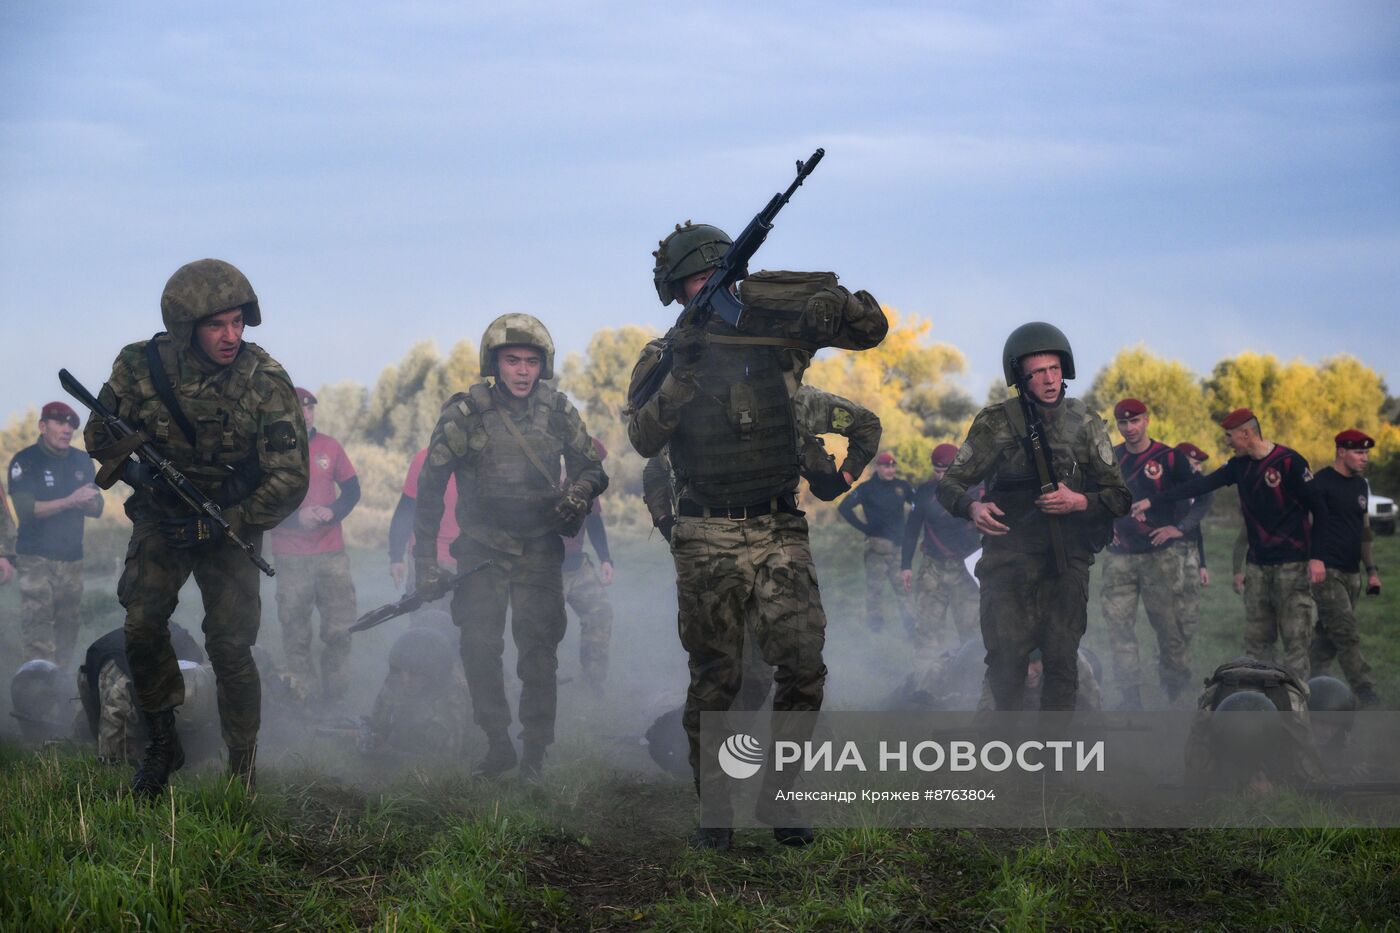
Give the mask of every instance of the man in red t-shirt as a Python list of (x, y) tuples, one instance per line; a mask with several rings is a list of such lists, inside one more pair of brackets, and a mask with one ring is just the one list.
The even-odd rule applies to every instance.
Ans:
[[(410, 461), (402, 489), (402, 494), (391, 519), (389, 534), (389, 570), (396, 587), (403, 589), (407, 582), (410, 590), (414, 588), (413, 581), (409, 581), (405, 555), (412, 548), (414, 537), (413, 531), (418, 493), (418, 482), (429, 450), (425, 447), (417, 452)], [(444, 516), (438, 532), (437, 556), (439, 564), (447, 574), (456, 573), (456, 562), (449, 550), (451, 544), (461, 534), (455, 515), (457, 493), (455, 477), (449, 478), (444, 496)]]
[(306, 495), (296, 510), (271, 532), (269, 548), (276, 559), (278, 616), (282, 630), (287, 678), (295, 693), (304, 701), (313, 695), (316, 678), (312, 662), (311, 610), (316, 607), (320, 615), (320, 638), (323, 643), (320, 698), (331, 704), (343, 699), (348, 685), (350, 629), (356, 618), (355, 592), (340, 525), (361, 497), (355, 468), (337, 440), (314, 429), (316, 396), (300, 386), (296, 390), (307, 426), (310, 481)]

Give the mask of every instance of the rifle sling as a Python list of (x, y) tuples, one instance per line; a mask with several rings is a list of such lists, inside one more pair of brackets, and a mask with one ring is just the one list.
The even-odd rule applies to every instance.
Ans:
[(195, 429), (179, 404), (158, 349), (157, 340), (167, 332), (158, 332), (146, 343), (146, 354), (150, 373), (156, 393), (171, 414), (176, 423), (192, 447), (197, 449)]
[(528, 443), (514, 423), (508, 412), (502, 410), (497, 406), (493, 406), (498, 416), (530, 462), (547, 481), (552, 489), (558, 489), (559, 482), (557, 476), (553, 476), (535, 451)]

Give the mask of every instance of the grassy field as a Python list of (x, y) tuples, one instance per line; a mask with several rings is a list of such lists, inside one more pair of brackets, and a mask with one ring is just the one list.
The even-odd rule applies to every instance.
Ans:
[[(731, 854), (696, 854), (683, 846), (693, 818), (690, 786), (652, 771), (612, 740), (646, 722), (649, 693), (681, 675), (665, 553), (655, 541), (616, 541), (619, 574), (613, 692), (608, 706), (588, 712), (562, 687), (560, 747), (542, 786), (472, 782), (459, 761), (365, 774), (332, 738), (301, 738), (263, 767), (256, 796), (224, 784), (215, 766), (180, 773), (171, 794), (154, 807), (137, 807), (124, 791), (129, 769), (101, 766), (80, 749), (29, 750), (0, 741), (0, 928), (9, 929), (576, 929), (1277, 928), (1400, 929), (1400, 830), (1008, 831), (829, 830), (805, 851), (780, 850), (763, 831), (741, 831)], [(859, 707), (901, 680), (908, 653), (897, 631), (871, 636), (863, 630), (859, 545), (842, 532), (822, 529), (813, 537), (831, 624), (832, 706)], [(1233, 528), (1212, 529), (1208, 546), (1218, 577), (1206, 593), (1194, 667), (1201, 676), (1239, 650), (1240, 601), (1228, 588), (1228, 550)], [(1400, 643), (1393, 629), (1400, 592), (1399, 575), (1361, 614), (1364, 643), (1386, 700), (1400, 699)], [(357, 704), (373, 694), (389, 632), (357, 649)], [(89, 580), (87, 640), (118, 620), (105, 576)], [(380, 554), (356, 554), (363, 607), (390, 595)], [(1089, 643), (1107, 660), (1094, 583)], [(1387, 537), (1377, 550), (1382, 569), (1400, 567), (1400, 543)], [(0, 618), (13, 619), (14, 587), (0, 594)], [(276, 645), (275, 611), (265, 606), (264, 640)], [(560, 676), (570, 676), (572, 642), (565, 642)], [(8, 625), (0, 646), (13, 652), (15, 626)], [(1144, 643), (1144, 665), (1154, 670), (1154, 649)]]

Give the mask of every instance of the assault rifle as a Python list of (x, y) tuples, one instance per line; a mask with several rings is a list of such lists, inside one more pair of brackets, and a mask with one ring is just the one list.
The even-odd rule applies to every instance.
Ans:
[(62, 387), (100, 419), (116, 441), (126, 440), (134, 445), (128, 456), (133, 461), (145, 464), (179, 500), (209, 521), (232, 543), (242, 550), (262, 573), (270, 577), (275, 576), (275, 571), (257, 552), (254, 546), (240, 537), (223, 516), (222, 508), (206, 496), (184, 475), (148, 440), (137, 442), (141, 435), (105, 406), (65, 369), (59, 369), (59, 379)]
[(467, 570), (439, 579), (436, 583), (416, 588), (414, 592), (406, 595), (397, 601), (371, 611), (361, 616), (354, 625), (350, 627), (349, 632), (354, 633), (366, 630), (418, 609), (425, 603), (436, 601), (451, 592), (468, 577), (494, 564), (494, 560), (486, 560)]
[[(696, 296), (687, 303), (676, 323), (677, 327), (691, 326), (702, 328), (716, 315), (737, 329), (743, 314), (743, 305), (731, 292), (731, 287), (748, 274), (748, 263), (764, 242), (778, 213), (824, 156), (824, 149), (818, 148), (807, 161), (796, 161), (796, 177), (785, 191), (774, 195), (766, 207), (753, 218), (724, 254), (719, 264)], [(667, 344), (663, 347), (659, 362), (629, 401), (634, 409), (645, 403), (658, 389), (673, 366), (671, 347)]]
[[(1059, 486), (1054, 469), (1053, 452), (1045, 440), (1045, 430), (1043, 422), (1026, 386), (1019, 360), (1014, 360), (1011, 367), (1016, 384), (1017, 393), (1026, 426), (1026, 435), (1021, 439), (1027, 456), (1036, 472), (1036, 484), (1041, 496), (1052, 492)], [(1045, 515), (1056, 574), (1063, 574), (1068, 568), (1062, 527), (1058, 516)]]

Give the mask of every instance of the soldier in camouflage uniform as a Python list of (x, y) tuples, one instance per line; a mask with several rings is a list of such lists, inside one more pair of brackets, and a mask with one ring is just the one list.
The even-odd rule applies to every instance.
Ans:
[[(697, 786), (707, 810), (693, 842), (699, 847), (728, 848), (732, 835), (728, 788), (716, 762), (700, 759), (700, 713), (729, 710), (740, 688), (746, 628), (751, 630), (766, 663), (777, 668), (774, 711), (819, 711), (827, 671), (822, 659), (826, 622), (809, 548), (807, 525), (795, 497), (802, 461), (796, 415), (787, 376), (794, 369), (788, 344), (808, 351), (828, 345), (861, 350), (877, 345), (889, 327), (881, 308), (867, 292), (847, 292), (830, 274), (756, 273), (741, 283), (739, 295), (747, 310), (739, 329), (716, 317), (702, 327), (688, 324), (647, 345), (634, 371), (629, 396), (629, 439), (642, 457), (656, 457), (668, 444), (677, 495), (676, 522), (670, 536), (677, 573), (680, 639), (688, 653), (691, 678), (684, 719)], [(686, 224), (662, 241), (655, 255), (654, 284), (662, 304), (693, 300), (731, 245), (730, 238), (714, 226)], [(802, 845), (813, 837), (789, 808), (769, 806), (757, 815), (773, 826), (779, 842)], [(639, 395), (669, 345), (674, 365), (649, 399)], [(764, 802), (773, 801), (772, 788), (765, 786)], [(764, 782), (778, 776), (770, 767)]]
[[(554, 344), (543, 324), (528, 314), (506, 314), (490, 323), (481, 341), (480, 373), (495, 380), (474, 385), (445, 408), (435, 429), (417, 491), (414, 553), (418, 587), (430, 585), (440, 577), (437, 542), (447, 480), (456, 476), (458, 537), (451, 554), (464, 569), (490, 559), (495, 564), (457, 586), (452, 602), (452, 617), (461, 630), (461, 651), (476, 722), (488, 736), (488, 754), (476, 769), (479, 776), (496, 777), (515, 767), (518, 758), (508, 731), (512, 716), (505, 694), (502, 659), (507, 608), (518, 653), (517, 672), (522, 683), (519, 716), (523, 731), (522, 777), (538, 778), (547, 748), (553, 742), (557, 697), (557, 648), (566, 624), (561, 568), (565, 537), (578, 533), (594, 499), (608, 486), (600, 458), (577, 411), (564, 395), (543, 383), (553, 377)], [(562, 461), (565, 478), (563, 491), (557, 486)]]
[(370, 716), (361, 750), (367, 754), (409, 759), (431, 756), (455, 756), (460, 755), (467, 722), (466, 688), (461, 673), (454, 669), (449, 639), (432, 624), (421, 624), (416, 623), (396, 640), (390, 652), (388, 674), (377, 696)]
[[(793, 369), (787, 374), (803, 451), (801, 473), (816, 497), (828, 501), (850, 488), (876, 454), (882, 430), (880, 419), (872, 411), (850, 400), (800, 382), (811, 355), (798, 351), (792, 355)], [(669, 452), (665, 450), (647, 461), (643, 473), (643, 496), (653, 523), (669, 544), (675, 524), (675, 490)], [(741, 688), (732, 709), (759, 710), (772, 690), (773, 667), (765, 662), (751, 627), (745, 634)], [(847, 438), (847, 453), (839, 468), (826, 450), (821, 435), (834, 434)]]
[[(1021, 709), (1028, 659), (1038, 647), (1044, 662), (1043, 710), (1071, 710), (1076, 707), (1078, 647), (1087, 625), (1087, 590), (1093, 555), (1109, 540), (1112, 520), (1126, 513), (1131, 499), (1115, 461), (1105, 424), (1078, 399), (1066, 397), (1064, 383), (1075, 376), (1073, 353), (1063, 333), (1052, 325), (1036, 322), (1016, 328), (1005, 343), (1002, 359), (1007, 384), (1025, 393), (1042, 420), (1058, 484), (1052, 492), (1043, 494), (1024, 442), (1028, 429), (1019, 398), (982, 409), (937, 491), (938, 501), (954, 516), (971, 519), (983, 536), (983, 555), (976, 567), (981, 592), (980, 620), (990, 683), (998, 709)], [(1066, 570), (1058, 573), (1052, 549), (1050, 521), (1061, 524)], [(987, 485), (983, 499), (974, 502), (969, 492), (983, 480)]]
[[(241, 339), (245, 327), (261, 324), (260, 304), (246, 276), (226, 262), (206, 258), (180, 267), (167, 283), (160, 304), (167, 331), (123, 348), (98, 398), (144, 438), (154, 444), (195, 486), (221, 506), (232, 528), (257, 548), (263, 533), (288, 515), (306, 493), (309, 472), (306, 431), (292, 383), (281, 366), (262, 349)], [(218, 712), (231, 773), (252, 784), (260, 719), (260, 682), (251, 651), (260, 624), (259, 572), (249, 557), (173, 496), (143, 466), (128, 459), (133, 445), (112, 437), (100, 420), (90, 419), (86, 430), (87, 450), (103, 465), (97, 483), (107, 489), (121, 478), (135, 489), (125, 506), (134, 528), (117, 592), (125, 611), (126, 654), (138, 701), (151, 737), (132, 782), (139, 796), (157, 796), (184, 760), (173, 712), (184, 700), (184, 682), (170, 641), (169, 622), (183, 584), (193, 574), (203, 599), (205, 648), (218, 681)]]

